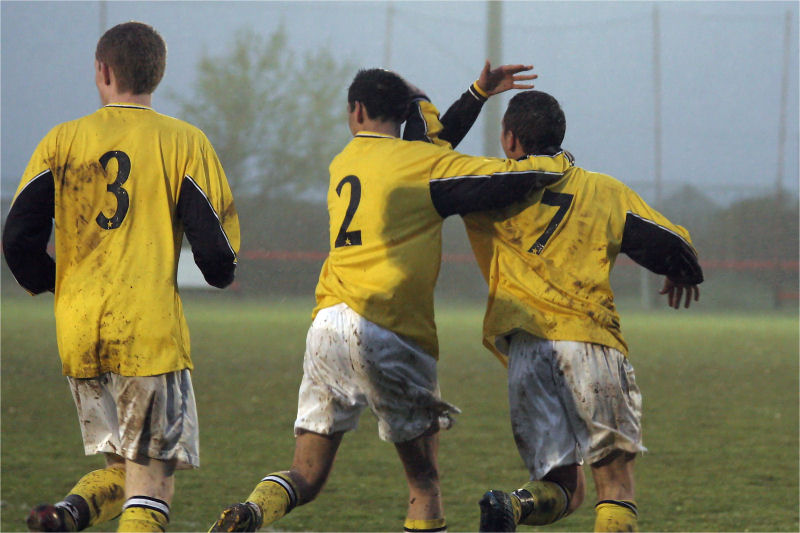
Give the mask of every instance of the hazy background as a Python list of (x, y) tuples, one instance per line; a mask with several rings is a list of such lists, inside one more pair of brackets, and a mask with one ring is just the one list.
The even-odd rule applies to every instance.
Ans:
[[(783, 180), (786, 187), (798, 190), (798, 107), (797, 2), (506, 2), (503, 6), (502, 57), (490, 58), (495, 63), (532, 63), (540, 77), (536, 87), (558, 97), (569, 119), (565, 146), (575, 154), (580, 165), (612, 174), (647, 194), (654, 175), (653, 5), (658, 5), (661, 27), (661, 44), (665, 183), (685, 181), (722, 194), (774, 187), (778, 170), (778, 142), (786, 12), (792, 13), (787, 132)], [(107, 26), (133, 19), (148, 22), (161, 32), (168, 44), (168, 68), (153, 105), (165, 114), (178, 114), (175, 105), (160, 97), (166, 88), (181, 92), (194, 81), (196, 64), (201, 53), (219, 54), (229, 47), (236, 32), (246, 27), (268, 35), (283, 23), (293, 49), (302, 50), (326, 47), (359, 67), (388, 66), (422, 87), (443, 110), (478, 74), (486, 53), (486, 2), (107, 2)], [(100, 2), (3, 2), (2, 7), (2, 185), (15, 188), (34, 146), (54, 124), (92, 112), (98, 105), (92, 72), (94, 48), (100, 33)], [(460, 148), (463, 152), (478, 153), (483, 147), (477, 129)], [(395, 10), (387, 65), (387, 12)], [(326, 79), (310, 78), (308, 84), (325, 84)]]
[[(782, 260), (780, 288), (772, 279), (769, 291), (796, 293), (797, 275), (798, 117), (798, 2), (502, 2), (499, 57), (490, 57), (493, 63), (532, 63), (540, 77), (535, 86), (558, 97), (568, 118), (564, 147), (575, 155), (578, 165), (615, 176), (690, 230), (709, 269), (724, 273), (759, 270), (759, 265), (741, 266), (747, 259)], [(95, 44), (103, 29), (132, 18), (152, 24), (168, 42), (167, 73), (153, 100), (156, 110), (185, 119), (185, 104), (193, 98), (201, 57), (219, 58), (230, 52), (237, 36), (252, 34), (266, 37), (283, 27), (287, 48), (299, 55), (327, 51), (350, 68), (331, 80), (321, 70), (299, 74), (310, 89), (337, 83), (346, 87), (356, 68), (381, 66), (394, 69), (425, 90), (442, 111), (477, 77), (487, 53), (488, 2), (2, 2), (2, 179), (3, 217), (27, 161), (37, 143), (54, 124), (90, 113), (99, 106), (92, 71)], [(309, 274), (299, 290), (310, 291), (328, 240), (323, 207), (312, 222), (298, 220), (296, 237), (270, 240), (269, 221), (243, 231), (243, 256), (271, 262), (269, 250), (316, 251), (306, 261)], [(483, 118), (458, 149), (471, 154), (499, 155), (499, 120), (496, 116), (489, 125), (492, 142), (485, 148)], [(321, 203), (328, 178), (324, 163), (303, 172), (320, 184), (301, 199)], [(342, 145), (349, 138), (343, 112), (346, 98), (344, 90), (334, 105), (343, 118), (327, 137)], [(790, 233), (778, 249), (754, 252), (751, 247), (769, 239), (776, 226)], [(769, 197), (788, 205), (788, 216), (770, 222), (758, 216), (772, 211)], [(740, 221), (750, 211), (752, 235), (735, 228), (722, 237), (718, 229)], [(661, 114), (661, 190), (657, 192), (657, 108)], [(460, 227), (445, 251), (469, 254)], [(287, 147), (305, 136), (302, 132), (284, 139)], [(232, 101), (245, 98), (231, 91), (223, 97)], [(498, 109), (504, 109), (508, 96), (499, 96)], [(236, 198), (244, 212), (247, 198)], [(227, 169), (234, 164), (220, 154)], [(277, 118), (286, 110), (269, 110)], [(660, 62), (660, 85), (655, 66)], [(724, 240), (726, 249), (713, 248)], [(216, 147), (222, 142), (209, 134)]]

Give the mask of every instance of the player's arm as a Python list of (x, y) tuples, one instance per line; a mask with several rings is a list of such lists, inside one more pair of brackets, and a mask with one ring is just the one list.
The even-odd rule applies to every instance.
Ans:
[(426, 95), (412, 86), (412, 98), (411, 111), (405, 127), (403, 138), (407, 140), (423, 140), (437, 144), (449, 144), (453, 149), (461, 142), (473, 125), (487, 99), (492, 96), (513, 89), (531, 89), (534, 85), (524, 82), (538, 78), (536, 74), (525, 74), (534, 67), (527, 65), (503, 65), (493, 70), (487, 60), (478, 79), (452, 104), (441, 118), (436, 113), (434, 122), (432, 113), (425, 107), (430, 105)]
[(19, 284), (32, 295), (55, 290), (55, 262), (46, 249), (52, 230), (54, 214), (54, 184), (52, 172), (48, 169), (39, 173), (28, 181), (23, 177), (23, 183), (12, 204), (4, 227), (2, 239), (3, 252), (10, 270)]
[(534, 190), (548, 186), (561, 179), (573, 163), (565, 151), (555, 156), (529, 156), (518, 161), (507, 159), (474, 157), (451, 151), (442, 150), (433, 165), (429, 187), (433, 204), (439, 214), (444, 217), (456, 214), (463, 215), (474, 212), (504, 208), (527, 197)]
[(703, 273), (698, 261), (697, 254), (688, 239), (688, 234), (683, 229), (653, 217), (648, 217), (629, 211), (626, 216), (625, 225), (620, 251), (642, 266), (655, 273), (667, 276), (675, 283), (684, 284), (700, 284), (703, 280)]
[(660, 293), (668, 295), (668, 305), (675, 308), (679, 307), (683, 295), (687, 296), (685, 306), (688, 307), (691, 300), (700, 298), (698, 286), (704, 279), (697, 253), (691, 243), (689, 233), (683, 228), (672, 223), (662, 215), (650, 207), (633, 192), (628, 191), (628, 208), (626, 215), (620, 250), (640, 265), (657, 274), (664, 275), (667, 279)]
[(184, 226), (184, 231), (192, 250), (195, 262), (210, 285), (220, 288), (228, 286), (234, 279), (240, 239), (238, 217), (224, 172), (212, 148), (208, 143), (205, 156), (206, 161), (189, 169), (192, 174), (187, 174), (182, 181), (177, 206), (177, 212)]

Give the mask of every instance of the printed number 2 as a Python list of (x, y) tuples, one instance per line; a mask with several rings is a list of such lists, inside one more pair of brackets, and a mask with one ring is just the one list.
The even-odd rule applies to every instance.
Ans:
[(572, 202), (574, 195), (570, 194), (553, 192), (549, 190), (545, 190), (541, 199), (541, 203), (559, 208), (542, 234), (531, 247), (528, 252), (536, 254), (541, 254), (545, 246), (563, 219)]
[(102, 211), (96, 216), (96, 222), (101, 228), (109, 230), (118, 228), (126, 216), (129, 206), (129, 200), (128, 193), (122, 186), (128, 178), (131, 170), (131, 164), (128, 155), (121, 151), (108, 151), (99, 160), (105, 170), (110, 159), (116, 159), (118, 164), (117, 174), (115, 180), (111, 183), (107, 184), (107, 191), (112, 193), (116, 197), (117, 205), (114, 214), (111, 218), (106, 217)]
[(350, 184), (350, 198), (343, 221), (336, 238), (335, 243), (335, 247), (362, 245), (361, 230), (348, 231), (349, 226), (360, 203), (361, 189), (360, 179), (353, 175), (348, 175), (339, 182), (336, 189), (337, 195), (341, 196), (342, 189), (345, 183)]

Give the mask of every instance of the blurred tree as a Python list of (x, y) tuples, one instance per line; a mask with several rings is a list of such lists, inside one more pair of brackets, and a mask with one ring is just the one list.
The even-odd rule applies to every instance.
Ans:
[[(287, 35), (283, 27), (266, 37), (250, 29), (238, 30), (232, 48), (217, 58), (204, 53), (198, 64), (193, 94), (170, 92), (168, 97), (180, 105), (180, 117), (202, 128), (217, 151), (236, 196), (254, 196), (264, 200), (279, 200), (288, 196), (296, 198), (314, 190), (325, 191), (327, 182), (327, 168), (332, 158), (348, 142), (349, 134), (346, 124), (346, 88), (352, 75), (353, 67), (333, 56), (331, 49), (326, 48), (305, 54), (300, 61), (287, 44)], [(324, 191), (317, 196), (324, 200)]]
[(797, 261), (800, 236), (798, 229), (798, 198), (794, 195), (785, 193), (777, 196), (773, 195), (743, 199), (717, 212), (708, 229), (709, 250), (703, 255), (717, 259)]

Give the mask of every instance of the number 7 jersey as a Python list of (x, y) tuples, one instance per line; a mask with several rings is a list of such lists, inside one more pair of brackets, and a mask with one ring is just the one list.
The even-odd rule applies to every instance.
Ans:
[[(32, 294), (54, 290), (57, 338), (64, 374), (78, 378), (94, 377), (107, 371), (129, 376), (156, 375), (191, 367), (189, 334), (176, 284), (177, 267), (184, 231), (193, 249), (195, 260), (209, 283), (221, 287), (232, 282), (239, 245), (238, 219), (228, 182), (211, 144), (199, 129), (146, 107), (128, 104), (110, 104), (83, 118), (58, 125), (40, 142), (30, 161), (9, 212), (3, 237), (5, 257), (19, 283)], [(45, 249), (55, 219), (55, 266)]]
[(688, 232), (650, 207), (632, 190), (612, 177), (572, 166), (559, 181), (531, 194), (524, 203), (496, 212), (471, 214), (463, 218), (477, 261), (489, 285), (489, 295), (484, 322), (484, 344), (505, 364), (504, 337), (516, 330), (525, 330), (539, 338), (598, 343), (627, 353), (609, 279), (610, 272), (619, 253), (625, 253), (641, 265), (678, 283), (699, 283), (704, 279)]

